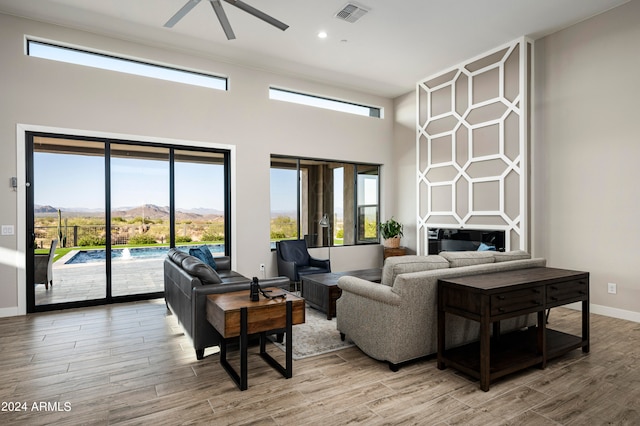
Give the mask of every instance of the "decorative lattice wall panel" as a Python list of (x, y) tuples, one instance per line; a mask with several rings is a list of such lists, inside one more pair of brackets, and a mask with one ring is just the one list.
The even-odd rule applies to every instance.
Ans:
[(418, 116), (417, 120), (418, 234), (418, 254), (428, 253), (428, 228), (455, 228), (505, 230), (506, 250), (527, 249), (528, 180), (527, 176), (529, 119), (529, 83), (532, 46), (528, 40), (520, 39), (418, 83), (417, 88)]

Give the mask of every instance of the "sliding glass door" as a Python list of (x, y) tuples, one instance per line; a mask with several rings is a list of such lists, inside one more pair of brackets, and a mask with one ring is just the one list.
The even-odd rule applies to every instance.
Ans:
[(229, 252), (227, 220), (226, 221), (229, 200), (228, 191), (225, 191), (227, 178), (226, 156), (222, 153), (176, 150), (174, 160), (175, 216), (175, 245), (186, 250), (190, 246), (196, 244), (207, 245), (213, 256), (222, 256)]
[(170, 247), (176, 247), (186, 252), (193, 246), (207, 245), (215, 256), (229, 254), (229, 177), (228, 152), (122, 141), (66, 137), (55, 135), (27, 134), (27, 179), (28, 184), (27, 208), (28, 244), (30, 248), (27, 258), (27, 299), (29, 312), (163, 296), (163, 262)]
[(163, 291), (163, 267), (162, 262), (168, 250), (170, 209), (169, 179), (170, 175), (169, 149), (164, 147), (111, 143), (110, 148), (110, 168), (111, 276), (112, 296), (123, 296), (137, 294), (154, 293)]
[[(35, 305), (64, 304), (95, 299), (104, 299), (106, 295), (106, 276), (103, 255), (102, 260), (87, 256), (73, 257), (70, 247), (75, 247), (79, 249), (104, 248), (106, 224), (105, 211), (105, 156), (104, 143), (34, 136), (33, 141), (32, 179), (28, 181), (33, 195), (31, 208), (26, 210), (33, 216), (28, 221), (32, 226), (27, 246), (32, 248), (32, 284), (27, 287)], [(56, 250), (50, 258), (49, 253), (53, 244)], [(53, 266), (66, 264), (64, 270)]]

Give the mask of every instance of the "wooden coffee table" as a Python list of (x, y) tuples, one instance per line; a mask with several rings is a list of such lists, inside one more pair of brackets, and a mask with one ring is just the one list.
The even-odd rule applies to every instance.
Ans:
[[(285, 298), (268, 299), (261, 295), (258, 301), (250, 301), (249, 290), (226, 293), (207, 295), (206, 318), (220, 335), (220, 363), (241, 390), (246, 390), (248, 386), (247, 371), (247, 358), (248, 336), (252, 334), (260, 334), (260, 355), (265, 361), (286, 378), (292, 378), (292, 325), (305, 323), (305, 300), (276, 287), (265, 289), (270, 296), (284, 294)], [(282, 366), (266, 352), (266, 333), (284, 329), (286, 334), (286, 366)], [(228, 340), (240, 336), (240, 375), (236, 372), (226, 359)]]
[(341, 295), (341, 290), (337, 284), (339, 278), (343, 276), (352, 276), (375, 282), (381, 282), (382, 269), (366, 269), (360, 270), (332, 273), (312, 274), (301, 277), (302, 283), (302, 296), (310, 306), (327, 314), (327, 319), (330, 320), (336, 316), (336, 301)]

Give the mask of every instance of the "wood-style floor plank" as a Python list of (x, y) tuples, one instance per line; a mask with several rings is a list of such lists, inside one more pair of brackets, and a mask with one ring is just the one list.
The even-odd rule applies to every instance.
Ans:
[[(249, 389), (241, 393), (219, 364), (217, 350), (208, 349), (203, 360), (196, 360), (194, 350), (174, 317), (168, 313), (162, 300), (149, 301), (46, 313), (0, 319), (0, 394), (4, 403), (24, 402), (27, 410), (19, 412), (1, 411), (1, 424), (32, 425), (71, 425), (84, 424), (107, 425), (187, 424), (328, 425), (356, 424), (379, 425), (611, 425), (640, 424), (640, 324), (596, 315), (591, 316), (591, 354), (585, 355), (579, 349), (550, 362), (545, 370), (531, 368), (508, 376), (493, 383), (489, 392), (480, 391), (477, 381), (453, 369), (437, 370), (434, 357), (403, 366), (398, 372), (391, 372), (386, 364), (370, 358), (354, 347), (294, 362), (294, 377), (286, 380), (259, 357), (257, 347), (249, 347)], [(580, 313), (566, 308), (552, 310), (549, 326), (570, 333), (580, 333)], [(284, 354), (272, 345), (267, 348), (277, 361), (284, 362)], [(233, 366), (239, 364), (238, 353), (231, 352), (228, 357)]]

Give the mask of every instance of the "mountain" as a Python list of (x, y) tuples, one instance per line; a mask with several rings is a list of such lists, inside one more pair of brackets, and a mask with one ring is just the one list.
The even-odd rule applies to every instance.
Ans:
[(142, 217), (152, 219), (169, 219), (169, 208), (165, 206), (162, 207), (150, 204), (146, 204), (144, 205), (132, 208), (120, 210), (113, 210), (111, 214), (112, 217), (121, 217), (127, 219), (131, 219), (137, 217)]
[(191, 213), (205, 216), (206, 215), (213, 215), (220, 216), (224, 215), (224, 212), (220, 210), (215, 209), (201, 208), (194, 208), (192, 209), (180, 209), (177, 211), (185, 213)]
[(57, 215), (57, 209), (53, 207), (48, 205), (44, 206), (39, 205), (35, 205), (34, 208), (34, 213), (37, 214), (43, 214), (56, 213)]
[[(111, 217), (119, 217), (129, 220), (138, 217), (144, 217), (148, 219), (155, 220), (159, 219), (168, 220), (170, 214), (168, 206), (158, 206), (151, 204), (134, 207), (120, 207), (112, 210)], [(191, 220), (210, 220), (223, 217), (224, 212), (215, 209), (197, 208), (176, 211), (176, 218), (178, 221)], [(97, 216), (104, 216), (104, 210), (80, 208), (67, 208), (61, 207), (62, 217)], [(58, 208), (47, 205), (47, 206), (35, 205), (34, 210), (35, 216), (52, 216), (57, 215)]]
[(293, 210), (285, 211), (287, 210), (275, 210), (271, 212), (271, 219), (283, 216), (286, 217), (296, 218), (297, 216), (297, 211)]

